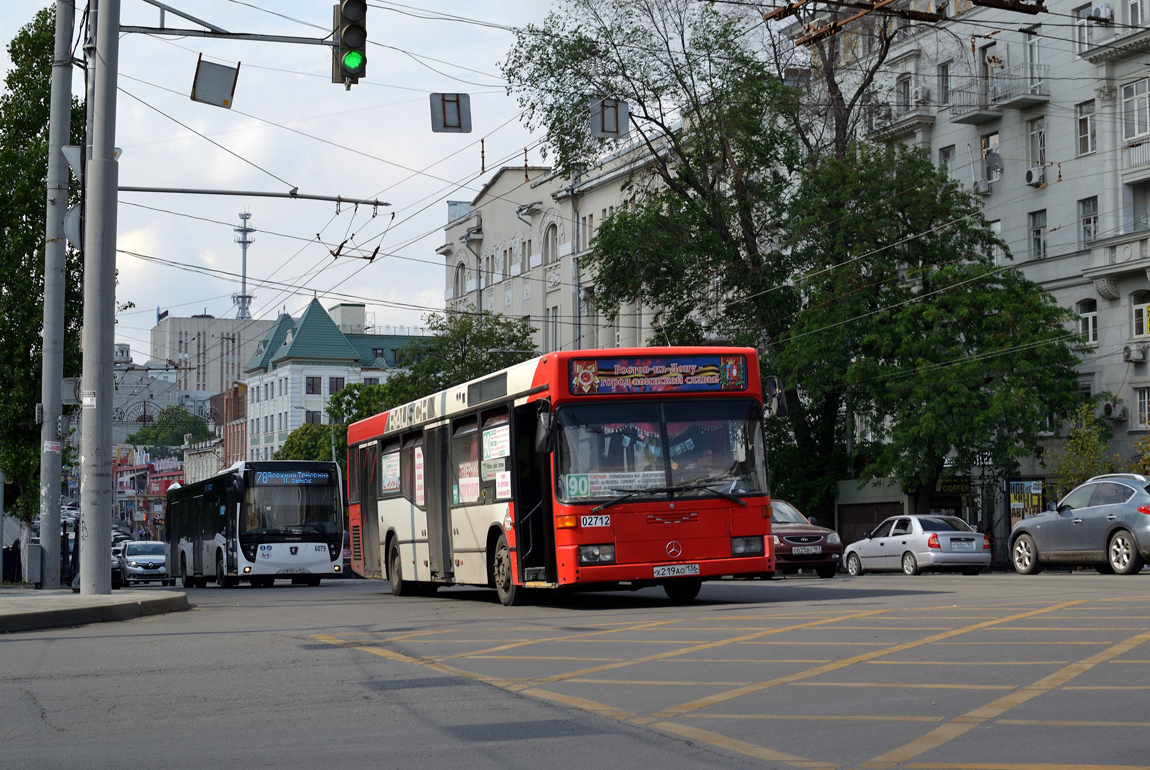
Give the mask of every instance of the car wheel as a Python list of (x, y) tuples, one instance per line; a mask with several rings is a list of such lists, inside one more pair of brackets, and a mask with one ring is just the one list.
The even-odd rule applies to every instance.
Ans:
[(1041, 567), (1038, 557), (1038, 553), (1032, 537), (1028, 534), (1022, 534), (1015, 541), (1011, 551), (1013, 568), (1020, 574), (1029, 575), (1035, 574), (1040, 571)]
[(819, 578), (824, 579), (829, 579), (834, 577), (838, 570), (838, 563), (823, 565), (816, 568), (816, 572)]
[(1116, 574), (1125, 575), (1138, 573), (1142, 568), (1143, 560), (1132, 535), (1127, 530), (1119, 530), (1112, 535), (1107, 549), (1109, 565)]
[(663, 584), (664, 591), (671, 601), (677, 603), (684, 603), (693, 601), (698, 595), (700, 591), (702, 581), (698, 578), (681, 578)]
[(864, 571), (862, 566), (860, 557), (855, 552), (848, 555), (846, 562), (846, 566), (847, 572), (850, 576), (855, 577), (863, 575)]
[(515, 584), (508, 542), (505, 534), (500, 533), (491, 562), (491, 574), (500, 602), (505, 606), (517, 606), (526, 603), (527, 590)]
[(399, 597), (410, 596), (415, 593), (414, 583), (404, 580), (402, 570), (402, 563), (398, 543), (392, 539), (388, 552), (388, 578), (392, 594)]
[(906, 575), (910, 576), (919, 575), (919, 568), (914, 554), (910, 552), (905, 552), (902, 558), (902, 570)]

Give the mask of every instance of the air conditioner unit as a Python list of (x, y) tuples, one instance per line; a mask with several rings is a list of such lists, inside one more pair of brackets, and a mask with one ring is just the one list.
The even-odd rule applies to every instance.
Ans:
[(1044, 167), (1033, 167), (1026, 170), (1025, 175), (1025, 180), (1026, 184), (1037, 187), (1044, 183)]
[(925, 103), (930, 101), (930, 95), (929, 88), (925, 86), (916, 86), (912, 92), (912, 98), (915, 103)]
[(975, 193), (983, 195), (989, 195), (991, 191), (989, 181), (982, 179), (973, 181), (972, 189)]
[(1144, 362), (1146, 351), (1144, 347), (1130, 345), (1126, 345), (1123, 350), (1123, 361), (1127, 362), (1138, 363)]
[(1103, 414), (1107, 419), (1116, 420), (1122, 420), (1126, 418), (1126, 407), (1122, 404), (1114, 402), (1107, 402), (1103, 404)]
[(1113, 11), (1111, 6), (1107, 2), (1093, 8), (1091, 15), (1092, 19), (1100, 23), (1110, 23), (1113, 19)]

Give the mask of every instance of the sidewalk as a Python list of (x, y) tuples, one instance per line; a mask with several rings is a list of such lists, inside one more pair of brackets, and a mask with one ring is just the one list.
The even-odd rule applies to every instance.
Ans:
[(40, 590), (24, 586), (2, 586), (0, 590), (0, 633), (4, 633), (132, 619), (144, 616), (187, 610), (190, 606), (185, 592), (172, 590), (113, 590), (109, 595), (82, 595), (69, 589), (51, 590)]

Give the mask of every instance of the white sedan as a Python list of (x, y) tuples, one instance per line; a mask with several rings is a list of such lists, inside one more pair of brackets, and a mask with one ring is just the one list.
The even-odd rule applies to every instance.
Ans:
[(847, 546), (844, 552), (844, 565), (848, 575), (857, 576), (867, 571), (901, 571), (908, 575), (914, 575), (927, 570), (959, 570), (964, 574), (976, 574), (990, 565), (991, 555), (989, 541), (985, 535), (976, 531), (960, 518), (942, 515), (918, 516), (893, 516), (882, 522), (862, 539)]

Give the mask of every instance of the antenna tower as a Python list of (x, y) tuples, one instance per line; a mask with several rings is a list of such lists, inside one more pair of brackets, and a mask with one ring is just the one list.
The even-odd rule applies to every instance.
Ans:
[(241, 292), (232, 296), (233, 304), (238, 307), (236, 319), (251, 319), (250, 308), (253, 297), (247, 293), (246, 284), (247, 249), (253, 241), (249, 238), (250, 234), (255, 232), (255, 228), (249, 227), (248, 222), (251, 216), (250, 212), (243, 212), (239, 214), (243, 224), (233, 229), (237, 235), (234, 241), (241, 245), (242, 255)]

